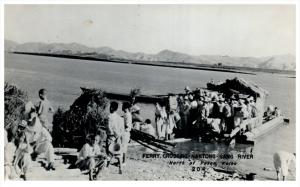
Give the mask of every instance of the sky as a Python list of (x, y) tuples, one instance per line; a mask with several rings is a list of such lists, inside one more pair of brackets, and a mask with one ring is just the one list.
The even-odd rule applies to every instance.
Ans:
[(295, 54), (296, 42), (296, 5), (5, 5), (5, 35), (5, 39), (12, 40), (19, 43), (32, 42), (43, 42), (50, 43), (54, 42), (67, 43), (75, 42), (92, 47), (107, 46), (117, 50), (124, 50), (130, 52), (143, 52), (153, 54), (165, 49), (195, 55), (218, 55), (241, 56), (252, 56), (256, 57), (287, 54)]

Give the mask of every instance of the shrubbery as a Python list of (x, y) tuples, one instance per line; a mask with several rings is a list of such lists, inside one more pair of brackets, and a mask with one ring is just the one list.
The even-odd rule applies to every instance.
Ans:
[(15, 85), (5, 82), (4, 91), (4, 99), (5, 109), (4, 122), (4, 126), (8, 133), (8, 139), (10, 139), (16, 135), (18, 127), (18, 125), (24, 117), (23, 114), (25, 109), (25, 105), (28, 101), (28, 96), (26, 92), (20, 89)]
[(97, 89), (86, 89), (82, 88), (82, 93), (74, 102), (70, 107), (70, 109), (66, 111), (60, 108), (56, 111), (53, 117), (53, 130), (52, 134), (53, 140), (53, 145), (56, 147), (67, 147), (80, 148), (85, 142), (85, 137), (90, 134), (94, 135), (96, 134), (100, 134), (101, 138), (106, 139), (105, 131), (107, 123), (107, 117), (108, 115), (105, 111), (108, 101), (105, 96), (103, 90)]

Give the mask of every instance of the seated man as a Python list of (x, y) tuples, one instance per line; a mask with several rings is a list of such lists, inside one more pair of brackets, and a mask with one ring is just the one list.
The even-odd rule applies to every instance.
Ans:
[(142, 132), (149, 134), (155, 137), (155, 131), (151, 123), (151, 120), (150, 119), (146, 119), (145, 121), (146, 122), (142, 124), (141, 129)]
[(102, 151), (99, 145), (100, 140), (100, 136), (96, 135), (95, 137), (87, 136), (86, 139), (86, 143), (82, 148), (79, 153), (77, 162), (75, 164), (81, 171), (86, 170), (90, 171), (89, 172), (89, 180), (95, 180), (103, 167), (105, 163), (105, 156), (103, 156)]
[(272, 120), (275, 116), (274, 117), (274, 112), (275, 110), (273, 105), (269, 105), (267, 108), (267, 109), (264, 113), (264, 114), (263, 118), (267, 121)]
[(27, 123), (29, 123), (28, 124), (25, 130), (25, 134), (28, 142), (33, 148), (33, 153), (34, 157), (40, 154), (44, 153), (47, 161), (48, 163), (47, 170), (55, 170), (54, 165), (54, 149), (52, 143), (52, 138), (49, 132), (46, 128), (42, 126), (38, 116), (32, 103), (30, 102), (26, 104), (25, 108), (25, 113), (29, 119)]
[(281, 112), (281, 110), (277, 107), (275, 107), (274, 115), (277, 117), (282, 115)]
[(18, 175), (25, 180), (27, 180), (27, 171), (30, 169), (31, 165), (31, 156), (30, 156), (33, 151), (32, 148), (27, 140), (26, 136), (24, 132), (23, 131), (20, 135), (18, 146), (17, 151), (16, 149), (14, 164), (15, 170)]

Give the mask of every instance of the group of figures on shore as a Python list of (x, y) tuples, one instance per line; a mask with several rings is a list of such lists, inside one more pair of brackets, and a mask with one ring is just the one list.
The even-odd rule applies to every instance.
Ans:
[[(174, 138), (186, 137), (200, 137), (207, 133), (211, 133), (216, 140), (222, 134), (229, 133), (236, 127), (240, 126), (244, 120), (257, 118), (257, 110), (255, 99), (251, 96), (244, 98), (240, 98), (234, 94), (229, 97), (225, 97), (222, 93), (199, 89), (192, 91), (186, 86), (184, 94), (178, 95), (170, 94), (167, 102), (156, 103), (155, 110), (155, 125), (153, 125), (150, 119), (143, 120), (141, 113), (141, 109), (136, 103), (124, 102), (121, 104), (122, 116), (117, 113), (120, 104), (114, 100), (110, 103), (105, 143), (103, 146), (102, 137), (98, 134), (91, 134), (86, 136), (86, 142), (79, 152), (75, 166), (84, 171), (88, 171), (89, 175), (89, 180), (96, 180), (99, 174), (105, 167), (109, 167), (112, 159), (116, 159), (120, 174), (122, 174), (122, 169), (126, 162), (126, 156), (132, 128), (141, 131), (161, 140), (170, 140)], [(31, 162), (37, 158), (37, 156), (43, 154), (47, 162), (45, 165), (45, 170), (55, 170), (54, 158), (55, 157), (51, 134), (52, 128), (49, 117), (53, 111), (51, 104), (47, 98), (47, 90), (42, 88), (39, 92), (39, 101), (36, 106), (31, 102), (26, 103), (23, 118), (14, 137), (5, 132), (5, 179), (12, 178), (16, 174), (25, 180), (27, 179), (27, 171), (31, 166)], [(266, 117), (280, 115), (280, 110), (271, 108), (267, 110)]]
[[(51, 120), (53, 112), (53, 108), (47, 98), (47, 90), (42, 88), (39, 92), (39, 101), (35, 106), (31, 101), (26, 104), (22, 116), (22, 120), (17, 129), (15, 136), (5, 130), (5, 178), (8, 179), (15, 178), (16, 175), (25, 180), (27, 179), (27, 173), (32, 163), (38, 156), (43, 154), (47, 162), (44, 165), (46, 170), (55, 170), (54, 157), (55, 159), (54, 149), (52, 143), (52, 135), (51, 137), (52, 127)], [(118, 102), (113, 101), (110, 103), (105, 145), (103, 147), (102, 137), (98, 134), (88, 134), (85, 138), (85, 143), (79, 152), (77, 161), (74, 165), (82, 171), (88, 171), (90, 180), (95, 180), (104, 166), (108, 167), (112, 159), (116, 159), (120, 174), (122, 174), (122, 167), (125, 163), (128, 144), (130, 140), (130, 132), (132, 127), (132, 123), (143, 119), (137, 114), (140, 109), (137, 105), (132, 106), (129, 102), (124, 102), (122, 105), (122, 110), (125, 114), (121, 117), (117, 112), (119, 106)], [(146, 119), (140, 126), (140, 130), (149, 134), (154, 135), (154, 130), (150, 119)]]
[(31, 166), (31, 162), (36, 159), (38, 155), (44, 154), (47, 162), (44, 167), (48, 170), (55, 170), (54, 163), (54, 149), (52, 143), (52, 138), (51, 134), (52, 124), (49, 122), (48, 117), (49, 113), (53, 113), (53, 109), (50, 103), (47, 98), (47, 90), (42, 88), (39, 92), (39, 96), (40, 100), (36, 106), (31, 102), (29, 102), (25, 105), (25, 109), (21, 115), (22, 117), (22, 121), (18, 126), (17, 130), (13, 136), (11, 132), (4, 131), (5, 145), (4, 144), (5, 156), (5, 179), (16, 177), (14, 176), (17, 175), (25, 180), (27, 178), (26, 174), (28, 170)]

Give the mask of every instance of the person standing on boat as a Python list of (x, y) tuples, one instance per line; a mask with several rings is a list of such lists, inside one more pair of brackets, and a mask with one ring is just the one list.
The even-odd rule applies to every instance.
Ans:
[(168, 116), (167, 115), (165, 106), (158, 107), (161, 105), (157, 105), (158, 109), (157, 107), (159, 113), (156, 124), (157, 126), (157, 134), (159, 139), (165, 139), (166, 137), (166, 131), (168, 123), (168, 118), (167, 120)]
[(251, 96), (249, 99), (249, 100), (251, 107), (251, 112), (250, 113), (252, 114), (250, 114), (252, 118), (254, 118), (258, 116), (258, 111), (256, 105), (256, 104), (253, 97)]
[(123, 149), (123, 161), (121, 162), (125, 163), (127, 151), (128, 144), (130, 140), (130, 132), (132, 128), (132, 115), (130, 111), (130, 106), (131, 106), (129, 102), (124, 102), (122, 106), (122, 109), (124, 113), (123, 119), (124, 117), (125, 132), (124, 132)]
[(184, 101), (182, 111), (182, 117), (181, 115), (182, 122), (182, 126), (184, 130), (183, 135), (185, 136), (183, 137), (188, 137), (190, 134), (189, 129), (190, 129), (189, 125), (190, 127), (190, 108), (191, 108), (187, 95), (184, 99)]
[(185, 123), (183, 119), (184, 104), (184, 100), (183, 96), (179, 96), (178, 99), (178, 111), (177, 116), (176, 118), (178, 119), (177, 128), (176, 137), (184, 137), (185, 127)]
[(174, 111), (172, 109), (172, 112), (171, 110), (168, 118), (168, 122), (166, 126), (166, 140), (171, 140), (173, 137), (173, 131), (175, 127), (176, 129), (176, 124)]
[(209, 106), (210, 100), (207, 96), (205, 99), (204, 97), (203, 104), (204, 104), (202, 109), (201, 112), (202, 119), (204, 120), (208, 118), (210, 114), (210, 110)]
[(169, 104), (169, 108), (170, 112), (171, 110), (175, 110), (173, 111), (177, 110), (178, 107), (178, 103), (177, 98), (178, 100), (177, 96), (176, 96), (173, 94), (169, 94), (168, 102)]
[(157, 134), (158, 138), (161, 138), (162, 134), (161, 136), (161, 131), (163, 123), (162, 113), (162, 109), (161, 104), (157, 103), (156, 102), (155, 109), (155, 118), (156, 126)]
[(223, 120), (222, 120), (224, 123), (224, 128), (225, 132), (229, 132), (230, 133), (233, 128), (234, 128), (232, 124), (233, 124), (232, 115), (232, 111), (231, 107), (229, 103), (229, 100), (227, 100), (223, 103), (225, 104), (223, 108), (222, 113)]
[(238, 127), (243, 123), (244, 119), (247, 115), (247, 108), (242, 99), (239, 99), (239, 101), (237, 107), (235, 107), (234, 120), (234, 127)]
[(220, 118), (220, 116), (219, 103), (218, 103), (219, 101), (217, 96), (213, 96), (211, 101), (210, 116), (208, 117), (213, 118)]
[(203, 104), (201, 108), (199, 109), (200, 111), (200, 129), (199, 133), (202, 134), (208, 129), (207, 124), (207, 120), (209, 116), (209, 108), (208, 104), (210, 101), (211, 100), (207, 97), (204, 97), (203, 100)]
[(203, 125), (202, 124), (202, 118), (201, 116), (202, 110), (204, 106), (204, 98), (205, 97), (201, 96), (197, 99), (197, 106), (196, 119), (193, 123), (192, 121), (193, 129), (193, 135), (194, 137), (199, 135), (199, 131), (201, 131)]
[(247, 123), (248, 123), (246, 127), (248, 132), (249, 130), (250, 132), (254, 129), (256, 124), (256, 120), (253, 118), (257, 117), (257, 110), (255, 106), (252, 102), (250, 97), (248, 98), (247, 98), (245, 102), (247, 114), (246, 119), (247, 117)]

